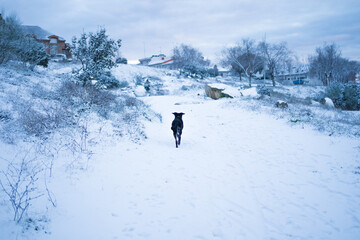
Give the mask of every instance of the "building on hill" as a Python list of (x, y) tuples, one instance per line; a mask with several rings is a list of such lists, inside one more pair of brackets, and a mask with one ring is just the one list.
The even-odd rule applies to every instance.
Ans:
[(161, 68), (166, 68), (173, 69), (174, 67), (174, 61), (175, 59), (170, 57), (166, 57), (166, 55), (164, 54), (161, 54), (157, 55), (152, 55), (152, 56), (147, 58), (139, 59), (140, 65), (148, 66), (152, 67)]
[(148, 65), (151, 60), (151, 57), (149, 57), (145, 58), (139, 59), (139, 65), (149, 66)]
[(29, 37), (33, 37), (35, 40), (44, 44), (45, 50), (47, 54), (53, 57), (57, 55), (58, 54), (63, 54), (68, 58), (72, 58), (71, 47), (69, 43), (66, 43), (66, 40), (59, 36), (50, 33), (38, 26), (28, 26), (24, 25), (23, 24), (22, 29), (25, 35)]
[(300, 65), (296, 67), (294, 67), (289, 71), (284, 71), (286, 70), (281, 71), (275, 76), (276, 80), (285, 81), (285, 82), (287, 81), (291, 82), (297, 80), (307, 80), (309, 77), (309, 69), (307, 65)]

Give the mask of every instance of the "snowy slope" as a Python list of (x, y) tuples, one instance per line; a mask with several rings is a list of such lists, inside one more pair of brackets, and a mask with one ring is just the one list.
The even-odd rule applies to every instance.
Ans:
[[(134, 143), (126, 139), (114, 139), (93, 148), (94, 154), (89, 162), (89, 167), (84, 171), (69, 172), (63, 161), (57, 161), (53, 178), (48, 184), (56, 198), (57, 208), (49, 208), (47, 215), (50, 220), (45, 228), (47, 232), (28, 231), (22, 234), (20, 229), (1, 219), (0, 234), (7, 239), (145, 239), (319, 239), (356, 239), (360, 234), (360, 141), (357, 137), (333, 136), (307, 128), (292, 127), (286, 119), (278, 119), (267, 112), (252, 111), (238, 99), (224, 99), (216, 101), (206, 98), (198, 88), (187, 91), (180, 90), (183, 85), (189, 86), (192, 80), (180, 79), (157, 70), (129, 66), (129, 72), (123, 67), (114, 71), (131, 81), (136, 74), (161, 77), (164, 81), (164, 86), (169, 89), (170, 95), (141, 97), (141, 99), (162, 116), (162, 121), (144, 122), (147, 139), (139, 143)], [(185, 112), (182, 145), (177, 150), (170, 128), (174, 110)], [(3, 206), (0, 211), (6, 212)]]

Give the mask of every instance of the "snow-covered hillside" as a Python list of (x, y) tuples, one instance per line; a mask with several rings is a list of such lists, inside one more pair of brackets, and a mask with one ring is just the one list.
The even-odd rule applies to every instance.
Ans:
[[(63, 128), (47, 135), (48, 139), (39, 140), (36, 136), (21, 138), (27, 136), (19, 126), (9, 129), (5, 118), (0, 121), (2, 132), (11, 131), (8, 138), (2, 137), (0, 167), (4, 173), (10, 160), (24, 159), (24, 150), (35, 154), (40, 162), (51, 163), (51, 174), (46, 170), (40, 181), (46, 180), (46, 188), (43, 196), (33, 201), (24, 220), (17, 225), (11, 220), (13, 213), (7, 195), (0, 191), (0, 236), (5, 239), (196, 239), (354, 239), (360, 236), (360, 148), (358, 118), (358, 112), (341, 112), (316, 103), (306, 104), (304, 99), (323, 89), (282, 86), (276, 88), (274, 97), (260, 97), (254, 88), (245, 90), (246, 83), (232, 82), (230, 78), (196, 80), (179, 76), (175, 72), (137, 66), (121, 65), (112, 71), (119, 80), (128, 82), (128, 87), (111, 92), (128, 103), (122, 112), (110, 111), (105, 118), (92, 112), (85, 116), (89, 135), (71, 135), (69, 131), (79, 131), (76, 127)], [(14, 111), (15, 101), (9, 96), (16, 93), (19, 99), (50, 104), (55, 99), (44, 99), (33, 93), (33, 86), (41, 86), (43, 93), (56, 91), (58, 85), (71, 71), (71, 66), (55, 64), (48, 69), (37, 69), (35, 73), (15, 71), (14, 67), (0, 68), (0, 99), (3, 111), (15, 119)], [(213, 100), (205, 96), (204, 83), (227, 84), (242, 93), (231, 99)], [(181, 146), (177, 149), (170, 128), (174, 110), (184, 112), (184, 128)], [(78, 148), (59, 148), (66, 145), (66, 141), (77, 139), (81, 142), (86, 137), (86, 151), (74, 154)], [(289, 109), (277, 109), (272, 102), (279, 99), (289, 102)], [(153, 88), (149, 94), (142, 90), (144, 80), (149, 78)], [(134, 104), (134, 96), (145, 104)], [(19, 84), (15, 84), (15, 79), (22, 79)]]

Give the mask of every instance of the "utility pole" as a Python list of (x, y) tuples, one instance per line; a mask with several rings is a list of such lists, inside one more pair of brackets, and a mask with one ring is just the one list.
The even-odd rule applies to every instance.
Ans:
[[(265, 50), (264, 52), (264, 77), (263, 75), (264, 79), (264, 87), (266, 84), (265, 78), (266, 74), (266, 61)], [(266, 48), (266, 33), (265, 31), (264, 40), (264, 48)]]

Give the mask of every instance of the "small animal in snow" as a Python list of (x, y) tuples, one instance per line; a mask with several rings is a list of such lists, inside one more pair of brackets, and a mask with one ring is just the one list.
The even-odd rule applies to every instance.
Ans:
[(182, 115), (186, 114), (185, 113), (179, 112), (181, 113), (173, 112), (175, 118), (172, 122), (171, 130), (173, 131), (173, 135), (175, 139), (176, 147), (177, 149), (180, 144), (181, 140), (181, 138), (182, 131), (184, 124), (183, 125)]

